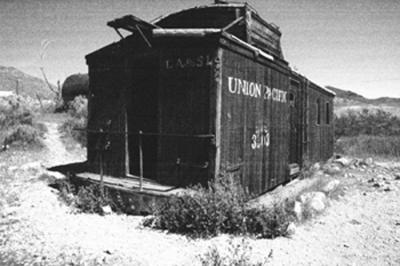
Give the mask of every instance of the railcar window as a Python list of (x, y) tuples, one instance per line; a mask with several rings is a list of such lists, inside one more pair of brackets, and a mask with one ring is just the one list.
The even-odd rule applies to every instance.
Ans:
[(331, 120), (330, 122), (331, 119), (330, 118), (330, 106), (329, 102), (326, 102), (326, 124), (330, 124)]
[(317, 122), (316, 120), (317, 125), (320, 125), (321, 123), (321, 103), (320, 99), (317, 99), (316, 108), (317, 118)]
[(288, 96), (288, 98), (290, 106), (294, 106), (295, 102), (295, 95), (293, 93), (289, 93)]

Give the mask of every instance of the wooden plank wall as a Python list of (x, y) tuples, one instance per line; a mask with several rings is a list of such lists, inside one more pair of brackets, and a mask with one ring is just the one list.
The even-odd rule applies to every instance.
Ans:
[[(117, 132), (124, 132), (124, 112), (123, 108), (124, 90), (124, 80), (125, 76), (124, 67), (122, 60), (115, 60), (107, 60), (94, 62), (90, 65), (89, 70), (90, 85), (89, 94), (89, 107), (88, 130), (89, 128), (87, 148), (89, 171), (96, 173), (100, 173), (100, 151), (108, 141), (111, 147), (108, 150), (103, 152), (104, 174), (118, 176), (125, 175), (125, 169), (124, 164), (125, 156), (124, 143), (124, 135)], [(101, 129), (107, 133), (95, 133)]]
[(160, 56), (159, 109), (159, 133), (170, 135), (178, 134), (183, 136), (161, 137), (159, 142), (157, 177), (159, 182), (182, 186), (199, 183), (206, 184), (210, 177), (215, 154), (210, 152), (213, 148), (211, 138), (192, 137), (196, 135), (214, 134), (210, 125), (215, 120), (210, 115), (210, 99), (212, 84), (214, 83), (213, 70), (215, 58), (215, 49), (201, 48), (181, 48), (169, 48), (161, 49)]
[[(333, 154), (333, 147), (334, 143), (333, 134), (333, 97), (324, 92), (315, 85), (316, 84), (311, 83), (308, 88), (309, 112), (310, 117), (309, 130), (309, 158), (311, 162), (317, 162), (326, 160), (330, 158)], [(317, 120), (318, 116), (318, 100), (320, 103), (320, 115), (321, 117), (319, 124)], [(329, 114), (330, 118), (329, 125), (327, 122), (326, 115), (327, 111)], [(325, 103), (329, 103), (331, 109), (327, 110)]]
[[(270, 66), (263, 65), (250, 58), (248, 58), (226, 49), (223, 53), (222, 66), (222, 98), (221, 121), (221, 168), (228, 172), (236, 171), (240, 177), (243, 187), (250, 192), (258, 194), (284, 182), (287, 178), (287, 169), (289, 145), (289, 109), (286, 97), (289, 84), (288, 75), (280, 72), (276, 69)], [(261, 94), (251, 93), (250, 82), (255, 83), (261, 86)], [(244, 81), (248, 83), (249, 92), (243, 92)], [(282, 99), (278, 101), (280, 91)], [(269, 87), (271, 94), (266, 93)]]

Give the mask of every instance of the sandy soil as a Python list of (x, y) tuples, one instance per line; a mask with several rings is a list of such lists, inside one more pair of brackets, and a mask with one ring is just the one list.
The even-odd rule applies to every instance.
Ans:
[[(50, 164), (65, 163), (70, 160), (80, 161), (85, 155), (85, 150), (69, 152), (62, 145), (55, 121), (47, 121), (48, 130), (46, 144), (48, 148), (41, 151), (9, 151), (0, 153), (0, 218), (0, 265), (192, 265), (201, 265), (199, 257), (211, 247), (215, 247), (222, 254), (226, 253), (232, 256), (232, 245), (243, 242), (243, 237), (231, 237), (224, 235), (206, 240), (194, 240), (181, 236), (144, 228), (140, 224), (143, 217), (112, 214), (105, 216), (82, 214), (60, 202), (57, 192), (38, 178), (44, 170), (41, 164)], [(328, 209), (322, 214), (302, 224), (296, 225), (295, 233), (289, 238), (282, 237), (272, 240), (245, 238), (245, 243), (251, 247), (248, 254), (249, 260), (254, 263), (260, 262), (273, 265), (400, 265), (400, 180), (396, 180), (396, 174), (400, 174), (400, 163), (387, 161), (368, 167), (346, 168), (334, 177), (347, 187), (345, 194), (337, 200), (332, 200)]]

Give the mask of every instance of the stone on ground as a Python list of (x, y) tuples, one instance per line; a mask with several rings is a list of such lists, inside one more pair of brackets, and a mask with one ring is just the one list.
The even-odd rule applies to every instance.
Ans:
[(327, 193), (331, 193), (333, 191), (339, 186), (340, 182), (339, 180), (335, 179), (331, 181), (326, 184), (322, 189), (323, 192)]
[(342, 166), (347, 167), (351, 164), (352, 160), (348, 158), (342, 157), (341, 158), (335, 159), (334, 162), (337, 163), (341, 164)]
[(327, 199), (324, 193), (322, 192), (309, 192), (300, 196), (300, 199), (303, 204), (308, 207), (312, 214), (313, 213), (321, 213), (326, 207)]

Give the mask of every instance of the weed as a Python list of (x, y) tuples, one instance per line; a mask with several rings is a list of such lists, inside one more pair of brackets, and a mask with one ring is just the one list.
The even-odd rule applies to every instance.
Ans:
[(85, 213), (96, 213), (101, 215), (105, 214), (104, 213), (103, 207), (107, 205), (111, 206), (114, 210), (118, 210), (117, 206), (112, 199), (110, 191), (105, 187), (103, 195), (99, 185), (93, 184), (86, 186), (80, 186), (78, 187), (74, 185), (68, 180), (64, 180), (56, 184), (60, 192), (59, 196), (61, 200), (65, 202), (67, 205), (76, 207), (81, 211)]
[(252, 248), (248, 240), (244, 238), (238, 243), (234, 243), (233, 239), (231, 237), (228, 242), (228, 249), (224, 252), (219, 249), (216, 245), (214, 245), (208, 249), (205, 253), (198, 256), (200, 261), (203, 266), (235, 266), (266, 265), (272, 256), (272, 250), (270, 251), (268, 256), (262, 261), (258, 261), (254, 262), (254, 257), (252, 253)]

